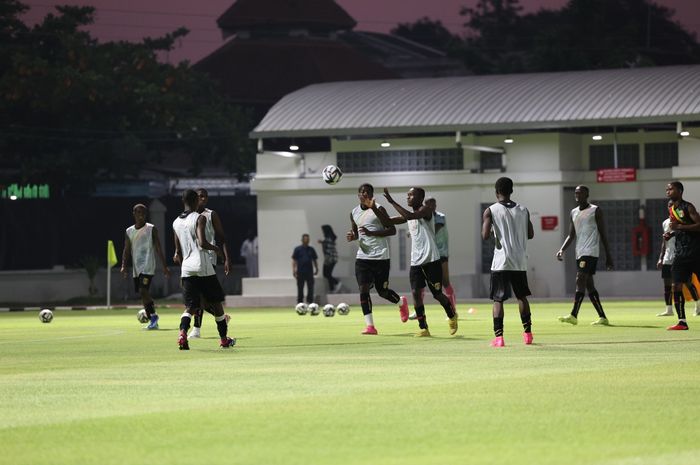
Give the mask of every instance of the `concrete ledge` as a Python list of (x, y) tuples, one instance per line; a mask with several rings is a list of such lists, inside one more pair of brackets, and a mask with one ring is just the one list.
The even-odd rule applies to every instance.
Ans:
[[(242, 308), (279, 307), (288, 307), (293, 308), (296, 304), (296, 295), (279, 296), (275, 295), (265, 296), (251, 296), (227, 295), (225, 302), (225, 307)], [(346, 303), (352, 306), (359, 306), (359, 294), (330, 294), (328, 295), (316, 295), (315, 302), (321, 306), (329, 303), (335, 306), (342, 302)]]

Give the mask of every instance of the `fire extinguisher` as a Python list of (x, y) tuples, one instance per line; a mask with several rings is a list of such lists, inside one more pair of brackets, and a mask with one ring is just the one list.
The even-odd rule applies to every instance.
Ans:
[(639, 210), (639, 224), (632, 229), (632, 252), (633, 256), (648, 256), (650, 252), (649, 235), (650, 237), (650, 228), (646, 225), (645, 218), (644, 206), (641, 206)]

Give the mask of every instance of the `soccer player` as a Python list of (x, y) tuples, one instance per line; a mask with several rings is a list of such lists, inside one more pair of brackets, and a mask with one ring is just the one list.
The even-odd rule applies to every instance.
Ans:
[(534, 238), (534, 230), (527, 208), (511, 200), (513, 189), (513, 181), (507, 177), (500, 177), (495, 184), (497, 202), (486, 208), (483, 214), (481, 235), (483, 240), (488, 240), (493, 232), (495, 239), (495, 246), (491, 269), (490, 297), (493, 301), (493, 324), (495, 337), (490, 344), (494, 347), (505, 347), (503, 335), (504, 321), (504, 301), (510, 297), (511, 288), (518, 301), (521, 320), (524, 329), (523, 338), (526, 345), (532, 344), (533, 340), (531, 329), (531, 315), (529, 302), (527, 296), (531, 295), (528, 284), (526, 272), (527, 268), (527, 240)]
[(317, 258), (317, 254), (314, 248), (309, 246), (310, 238), (308, 234), (302, 234), (302, 244), (298, 246), (294, 249), (292, 257), (292, 271), (297, 283), (297, 303), (303, 302), (304, 285), (306, 284), (307, 290), (307, 303), (312, 303), (314, 299), (314, 276), (318, 274)]
[(575, 241), (577, 271), (576, 278), (576, 288), (574, 304), (570, 315), (559, 317), (559, 321), (574, 325), (578, 323), (577, 316), (586, 291), (599, 317), (592, 325), (610, 325), (603, 309), (598, 292), (595, 287), (593, 276), (596, 271), (599, 253), (599, 244), (602, 243), (605, 249), (607, 270), (612, 270), (613, 262), (605, 231), (603, 216), (601, 209), (597, 206), (588, 202), (589, 190), (587, 186), (581, 185), (575, 188), (575, 198), (578, 206), (571, 211), (570, 229), (569, 233), (560, 249), (556, 254), (557, 260), (562, 261), (564, 252), (573, 241)]
[(383, 298), (395, 304), (399, 304), (400, 317), (402, 322), (406, 322), (408, 318), (408, 308), (407, 299), (389, 288), (390, 256), (388, 237), (396, 234), (396, 227), (391, 223), (384, 207), (373, 201), (374, 187), (370, 184), (366, 183), (359, 186), (358, 193), (359, 205), (354, 208), (350, 214), (351, 230), (346, 233), (347, 242), (358, 240), (358, 246), (355, 264), (355, 274), (359, 289), (361, 306), (366, 326), (362, 333), (366, 335), (378, 335), (373, 319), (370, 290), (373, 285), (378, 294)]
[(198, 194), (193, 190), (188, 189), (183, 192), (183, 200), (184, 212), (177, 217), (173, 223), (175, 250), (174, 261), (181, 265), (181, 281), (185, 306), (185, 310), (181, 318), (178, 345), (181, 350), (189, 350), (187, 333), (193, 316), (202, 308), (201, 297), (211, 304), (220, 338), (220, 348), (226, 348), (232, 347), (236, 340), (227, 336), (228, 326), (221, 303), (224, 298), (223, 291), (214, 271), (211, 260), (206, 251), (212, 250), (218, 255), (224, 255), (219, 247), (208, 242), (206, 238), (206, 217), (197, 213), (198, 201)]
[(154, 302), (150, 294), (150, 287), (156, 269), (155, 256), (156, 254), (163, 267), (164, 276), (170, 277), (170, 272), (166, 264), (161, 248), (157, 229), (153, 224), (146, 222), (147, 208), (144, 204), (138, 204), (133, 207), (134, 224), (126, 229), (125, 238), (125, 245), (122, 258), (121, 271), (123, 277), (127, 278), (127, 263), (131, 258), (132, 268), (132, 274), (136, 292), (139, 293), (146, 312), (150, 320), (146, 330), (158, 330), (159, 317), (155, 309)]
[(670, 227), (671, 231), (664, 234), (665, 238), (675, 237), (675, 253), (672, 266), (673, 290), (674, 304), (679, 320), (677, 324), (666, 329), (670, 330), (688, 330), (684, 306), (685, 304), (682, 288), (683, 284), (691, 282), (693, 273), (700, 276), (700, 217), (694, 205), (683, 199), (684, 186), (680, 181), (673, 181), (666, 186), (666, 196), (673, 202), (669, 209)]
[(425, 192), (421, 187), (412, 187), (407, 194), (407, 203), (410, 211), (398, 204), (391, 196), (388, 189), (384, 187), (384, 195), (388, 202), (393, 205), (400, 216), (389, 218), (393, 224), (399, 224), (408, 223), (408, 227), (412, 240), (411, 266), (409, 276), (416, 314), (420, 330), (415, 337), (430, 337), (422, 294), (422, 290), (427, 285), (433, 296), (443, 307), (447, 316), (450, 334), (454, 335), (458, 328), (458, 320), (449, 298), (442, 291), (442, 270), (439, 251), (435, 240), (434, 211), (430, 206), (424, 204)]
[[(672, 265), (675, 252), (675, 237), (669, 234), (668, 239), (666, 235), (662, 239), (660, 253), (656, 268), (661, 270), (664, 287), (664, 297), (666, 308), (664, 312), (657, 314), (657, 316), (674, 316), (673, 305), (673, 295), (672, 290), (673, 286), (672, 275)], [(698, 293), (691, 279), (686, 285), (694, 301), (695, 307), (695, 316), (700, 315), (700, 310), (698, 307)], [(663, 234), (670, 233), (671, 233), (670, 218), (666, 218), (662, 224)], [(668, 207), (672, 208), (673, 202), (669, 201)]]
[[(219, 216), (215, 211), (207, 208), (208, 198), (208, 190), (201, 188), (196, 190), (198, 197), (198, 201), (197, 212), (206, 218), (205, 234), (208, 242), (219, 246), (224, 255), (224, 272), (227, 277), (230, 270), (230, 260), (223, 226)], [(200, 310), (194, 316), (193, 327), (188, 336), (189, 339), (201, 337), (201, 328), (204, 309), (213, 315), (213, 308), (211, 303), (206, 302)], [(217, 261), (217, 254), (212, 251), (207, 251), (215, 272)]]

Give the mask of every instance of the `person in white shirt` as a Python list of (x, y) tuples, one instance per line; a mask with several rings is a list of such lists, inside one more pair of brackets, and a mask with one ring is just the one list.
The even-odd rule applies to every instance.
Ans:
[(443, 307), (448, 318), (448, 322), (450, 335), (454, 335), (458, 329), (458, 320), (450, 300), (442, 291), (442, 284), (443, 278), (439, 252), (435, 238), (434, 211), (430, 206), (424, 204), (425, 190), (419, 187), (412, 187), (407, 194), (407, 204), (411, 211), (398, 204), (391, 196), (388, 189), (384, 187), (384, 195), (388, 202), (393, 205), (400, 216), (390, 218), (393, 224), (400, 224), (407, 223), (412, 242), (410, 281), (416, 315), (420, 330), (415, 337), (431, 337), (425, 314), (425, 308), (422, 296), (422, 291), (427, 285), (433, 296)]
[(558, 318), (560, 322), (577, 325), (578, 313), (586, 290), (599, 318), (591, 324), (607, 326), (609, 322), (603, 309), (598, 292), (595, 287), (593, 276), (596, 271), (599, 253), (599, 246), (601, 242), (605, 249), (607, 270), (613, 270), (613, 261), (608, 244), (601, 208), (588, 202), (589, 190), (587, 186), (581, 185), (575, 188), (575, 198), (578, 206), (571, 211), (570, 230), (568, 235), (556, 256), (559, 261), (563, 261), (563, 254), (570, 244), (575, 241), (577, 274), (576, 275), (576, 290), (573, 308), (570, 315), (563, 316)]
[(527, 298), (530, 294), (527, 278), (527, 241), (534, 237), (534, 231), (527, 208), (513, 201), (510, 197), (513, 191), (513, 182), (510, 178), (502, 177), (497, 180), (495, 187), (497, 202), (488, 207), (483, 213), (481, 235), (483, 240), (488, 240), (493, 233), (495, 240), (495, 246), (491, 269), (490, 297), (493, 301), (493, 324), (495, 337), (490, 344), (495, 347), (503, 347), (504, 309), (503, 302), (509, 298), (512, 290), (518, 302), (521, 320), (524, 329), (523, 338), (526, 345), (532, 344), (533, 340), (531, 329), (531, 315), (529, 302)]
[(208, 242), (206, 235), (206, 217), (197, 212), (198, 196), (194, 190), (187, 189), (183, 193), (184, 212), (177, 217), (173, 223), (175, 249), (174, 262), (181, 265), (181, 280), (185, 310), (181, 317), (178, 345), (181, 350), (189, 350), (188, 338), (187, 334), (192, 318), (202, 308), (202, 297), (211, 304), (220, 338), (220, 348), (228, 348), (235, 345), (235, 339), (227, 336), (228, 326), (222, 305), (223, 297), (223, 291), (214, 271), (212, 263), (207, 251), (214, 251), (218, 256), (223, 254), (219, 247)]
[(246, 239), (242, 243), (240, 250), (240, 256), (245, 259), (247, 273), (247, 277), (258, 277), (258, 240), (253, 229), (248, 231)]
[(127, 265), (130, 258), (132, 265), (132, 275), (136, 292), (139, 293), (147, 315), (150, 321), (145, 330), (158, 330), (159, 317), (156, 311), (153, 299), (150, 294), (150, 287), (156, 268), (155, 258), (156, 254), (162, 265), (165, 277), (170, 278), (170, 272), (168, 268), (161, 248), (157, 229), (153, 224), (146, 222), (147, 208), (144, 204), (136, 204), (132, 210), (135, 224), (126, 229), (125, 238), (125, 246), (123, 252), (121, 270), (123, 277), (127, 277)]

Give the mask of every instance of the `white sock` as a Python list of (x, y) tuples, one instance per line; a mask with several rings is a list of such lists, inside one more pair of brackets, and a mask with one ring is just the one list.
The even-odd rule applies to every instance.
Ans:
[(666, 308), (667, 313), (673, 313), (673, 306), (671, 305), (667, 305)]
[(694, 309), (697, 313), (698, 309), (698, 302), (699, 302), (697, 299), (695, 302), (694, 300), (695, 309)]
[(370, 313), (365, 315), (364, 316), (365, 322), (367, 326), (374, 326), (373, 317), (372, 313)]

